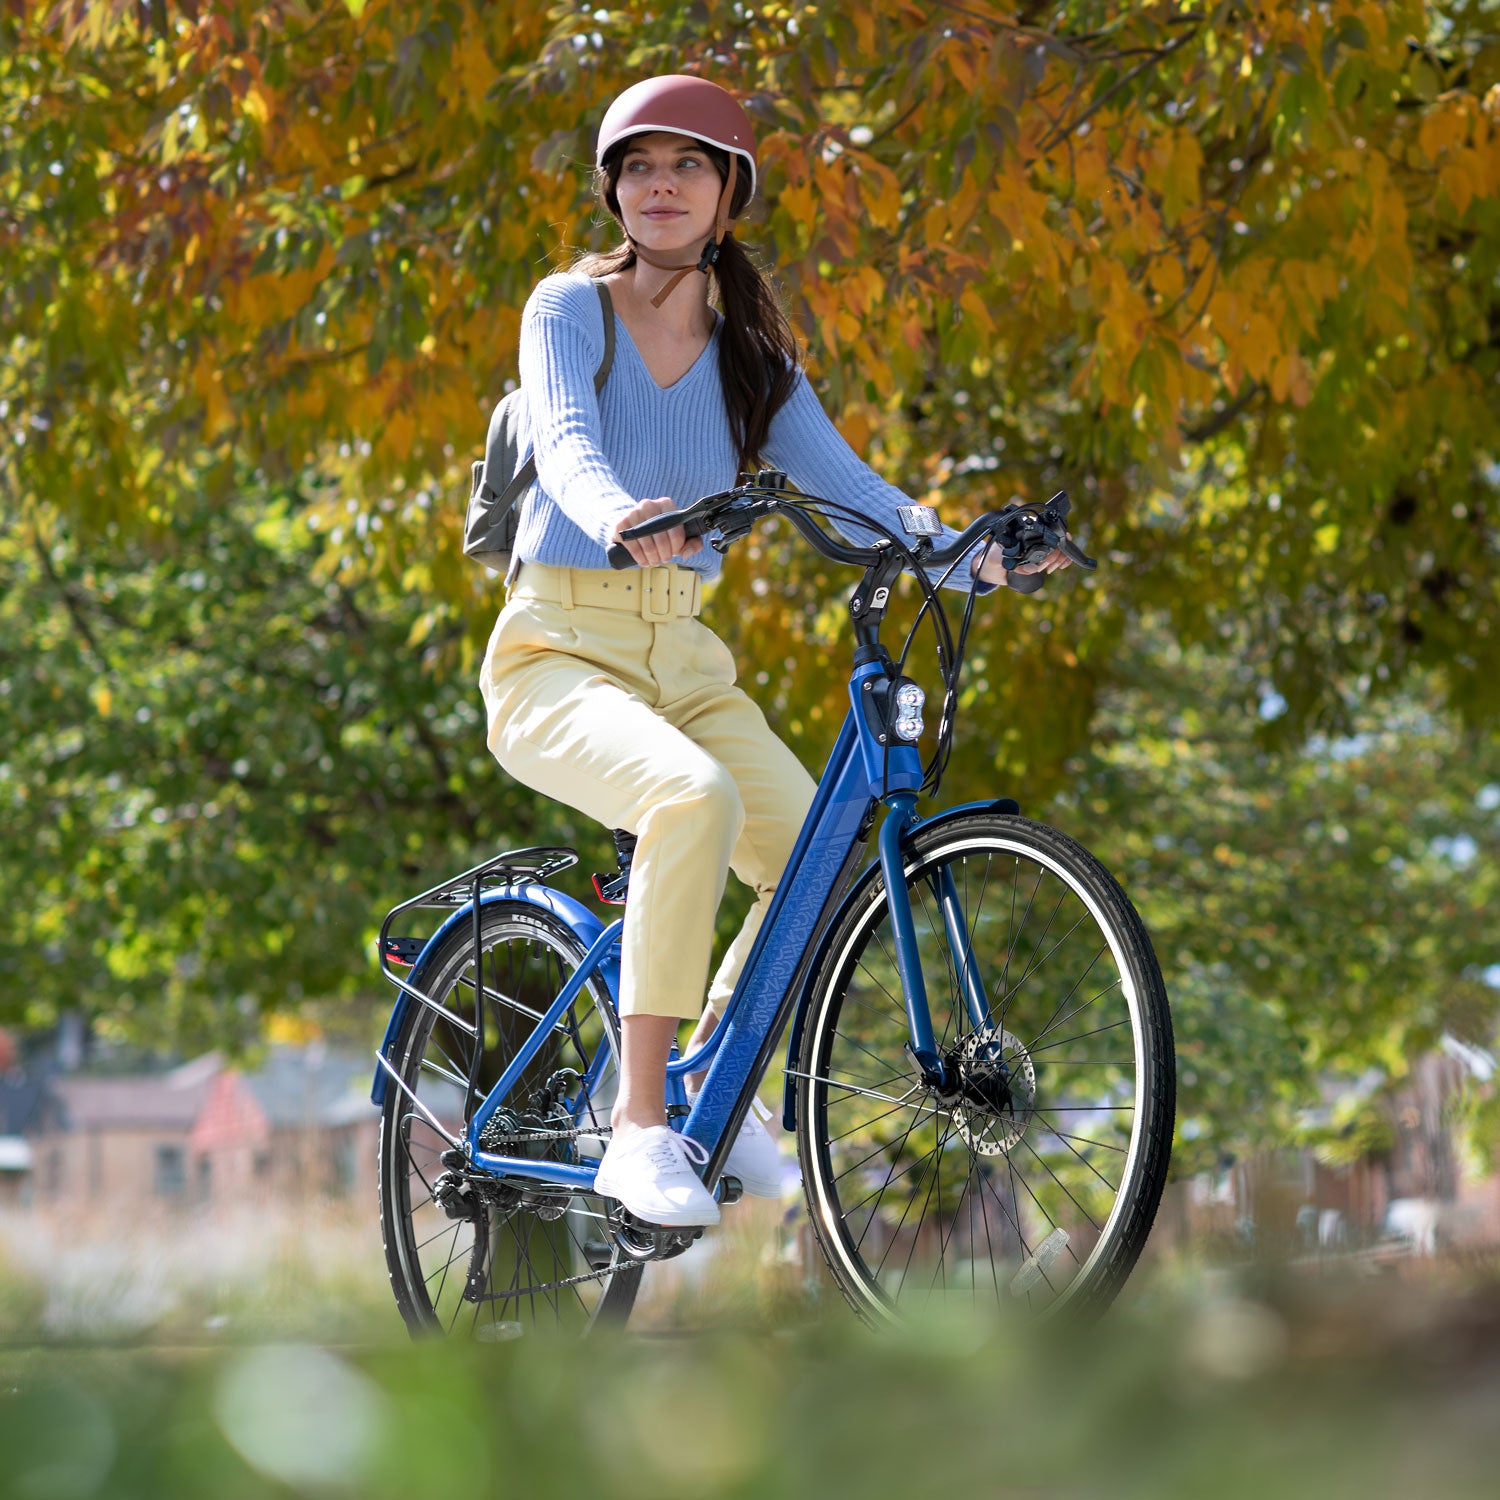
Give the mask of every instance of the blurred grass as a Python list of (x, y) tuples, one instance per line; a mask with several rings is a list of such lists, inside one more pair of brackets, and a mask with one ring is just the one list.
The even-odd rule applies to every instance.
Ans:
[[(1214, 1272), (1187, 1262), (1149, 1267), (1114, 1314), (1093, 1329), (979, 1323), (968, 1317), (875, 1335), (803, 1275), (771, 1205), (737, 1219), (693, 1256), (649, 1270), (640, 1319), (627, 1334), (569, 1346), (541, 1340), (492, 1345), (408, 1343), (397, 1321), (368, 1224), (356, 1215), (188, 1227), (136, 1311), (155, 1306), (154, 1321), (86, 1330), (58, 1312), (66, 1253), (37, 1268), (35, 1247), (0, 1260), (0, 1301), (9, 1347), (0, 1350), (0, 1495), (22, 1499), (350, 1496), (412, 1500), (470, 1494), (795, 1497), (825, 1490), (871, 1499), (955, 1491), (1005, 1497), (1494, 1496), (1500, 1444), (1500, 1287), (1492, 1262), (1403, 1263), (1373, 1276), (1298, 1273), (1272, 1263)], [(121, 1262), (144, 1274), (148, 1239), (115, 1240)]]
[(177, 1344), (238, 1339), (308, 1338), (335, 1342), (397, 1334), (401, 1327), (386, 1279), (379, 1238), (366, 1204), (320, 1205), (301, 1211), (271, 1205), (211, 1216), (139, 1215), (126, 1220), (103, 1214), (77, 1219), (18, 1213), (0, 1220), (0, 1343)]
[(824, 1489), (868, 1498), (962, 1491), (990, 1496), (1493, 1496), (1500, 1440), (1499, 1302), (1492, 1293), (1437, 1296), (1419, 1287), (1322, 1286), (1259, 1296), (1183, 1287), (1135, 1304), (1095, 1329), (1029, 1330), (950, 1323), (876, 1336), (844, 1318), (777, 1335), (724, 1328), (692, 1337), (617, 1336), (570, 1347), (543, 1341), (492, 1346), (385, 1343), (341, 1352), (311, 1344), (249, 1345), (221, 1351), (35, 1350), (0, 1360), (0, 1493), (36, 1500), (66, 1497), (355, 1495), (406, 1500), (485, 1493), (646, 1497), (800, 1496)]

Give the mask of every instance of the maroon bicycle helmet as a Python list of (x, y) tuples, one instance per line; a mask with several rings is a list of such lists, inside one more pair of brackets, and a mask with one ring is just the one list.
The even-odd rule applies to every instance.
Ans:
[(671, 74), (645, 80), (628, 88), (611, 103), (600, 127), (596, 163), (601, 166), (610, 147), (631, 135), (655, 132), (668, 132), (697, 138), (741, 159), (749, 175), (750, 195), (753, 199), (756, 185), (755, 139), (749, 116), (733, 95), (717, 84), (691, 75)]
[(731, 213), (741, 162), (748, 173), (749, 189), (745, 202), (754, 196), (756, 181), (755, 141), (750, 121), (741, 104), (724, 87), (691, 75), (671, 74), (644, 80), (628, 88), (611, 103), (601, 124), (595, 161), (601, 169), (609, 149), (633, 135), (660, 132), (691, 136), (727, 153), (730, 167), (719, 198), (715, 232), (696, 264), (683, 265), (662, 262), (643, 252), (632, 236), (626, 235), (639, 258), (656, 267), (678, 272), (652, 301), (658, 307), (688, 272), (696, 269), (706, 274), (717, 258), (719, 246), (732, 227)]

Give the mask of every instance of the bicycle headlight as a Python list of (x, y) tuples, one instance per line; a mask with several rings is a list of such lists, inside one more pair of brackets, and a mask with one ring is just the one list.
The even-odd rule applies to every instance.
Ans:
[(894, 690), (892, 729), (897, 738), (912, 744), (919, 740), (923, 730), (922, 710), (925, 702), (925, 696), (921, 688), (913, 681), (901, 679)]

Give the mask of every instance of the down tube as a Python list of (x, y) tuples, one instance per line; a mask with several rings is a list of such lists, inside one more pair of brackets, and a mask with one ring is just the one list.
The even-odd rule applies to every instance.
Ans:
[(821, 781), (806, 826), (794, 850), (730, 1004), (723, 1037), (683, 1132), (712, 1152), (721, 1137), (827, 901), (873, 801), (870, 781), (858, 746), (858, 735), (852, 716), (845, 721)]

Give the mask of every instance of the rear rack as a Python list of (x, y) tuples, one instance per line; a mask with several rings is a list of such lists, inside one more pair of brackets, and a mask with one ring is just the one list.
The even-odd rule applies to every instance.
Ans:
[(415, 907), (458, 907), (479, 898), (483, 891), (498, 886), (513, 885), (523, 881), (544, 882), (578, 862), (579, 857), (574, 848), (539, 846), (505, 853), (472, 868), (393, 908), (391, 916)]
[[(391, 961), (407, 966), (413, 965), (426, 940), (390, 937), (390, 928), (398, 916), (417, 907), (456, 909), (472, 902), (476, 981), (479, 977), (481, 901), (485, 892), (523, 883), (542, 883), (578, 862), (579, 856), (572, 847), (540, 846), (502, 853), (393, 907), (383, 921), (378, 944), (378, 959), (382, 974), (403, 993), (440, 1015), (452, 1025), (474, 1038), (479, 1034), (475, 1023), (464, 1019), (390, 969)], [(476, 994), (476, 1016), (480, 997)]]

